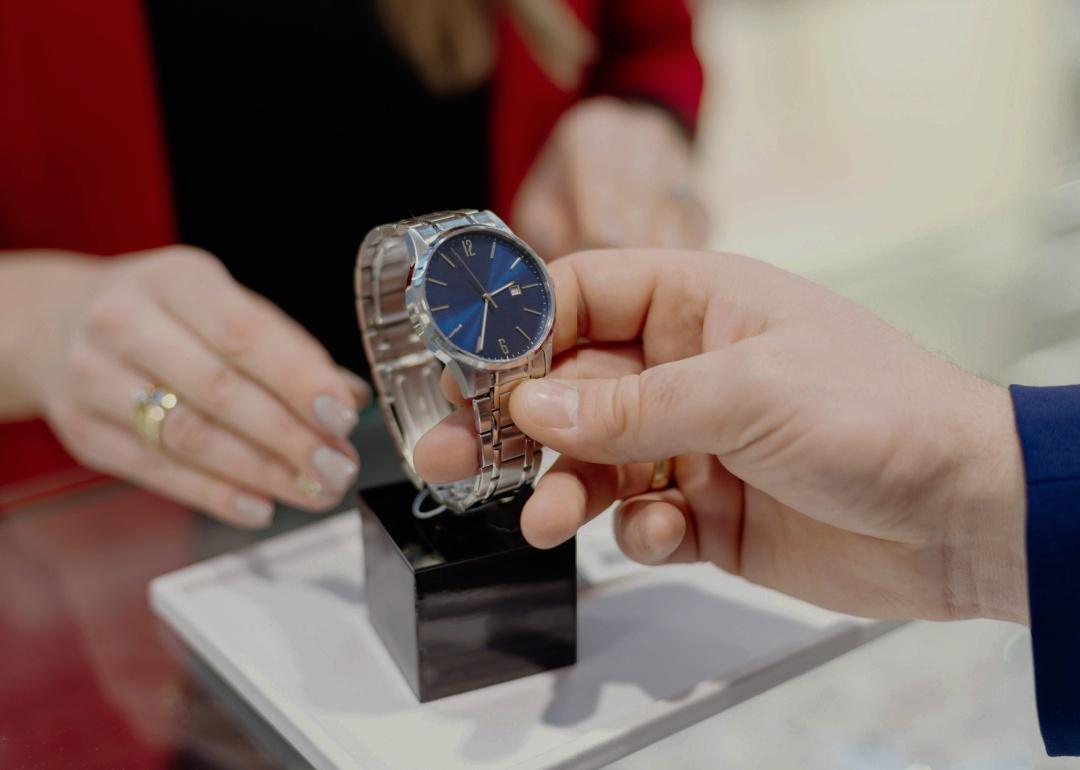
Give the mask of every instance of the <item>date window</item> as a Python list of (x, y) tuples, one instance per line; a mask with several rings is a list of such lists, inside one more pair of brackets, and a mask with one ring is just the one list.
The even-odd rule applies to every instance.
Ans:
[(510, 295), (514, 297), (519, 297), (522, 293), (522, 289), (518, 283), (513, 283), (509, 288)]

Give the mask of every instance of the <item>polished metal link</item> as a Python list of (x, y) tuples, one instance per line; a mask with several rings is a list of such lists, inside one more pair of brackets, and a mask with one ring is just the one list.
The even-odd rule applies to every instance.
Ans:
[[(452, 411), (442, 392), (440, 382), (442, 367), (432, 351), (428, 350), (414, 329), (405, 304), (405, 286), (410, 264), (405, 239), (410, 229), (428, 243), (443, 232), (471, 225), (499, 225), (500, 221), (487, 211), (464, 210), (440, 212), (379, 227), (369, 233), (359, 251), (356, 274), (356, 293), (363, 340), (387, 426), (404, 463), (406, 474), (420, 487), (423, 483), (416, 473), (411, 452), (422, 435)], [(507, 406), (512, 389), (529, 377), (544, 377), (551, 363), (542, 349), (520, 366), (481, 374), (472, 402), (478, 445), (479, 471), (475, 478), (450, 484), (431, 485), (432, 496), (452, 510), (462, 511), (473, 505), (516, 490), (534, 480), (540, 464), (541, 445), (522, 433), (511, 420)]]

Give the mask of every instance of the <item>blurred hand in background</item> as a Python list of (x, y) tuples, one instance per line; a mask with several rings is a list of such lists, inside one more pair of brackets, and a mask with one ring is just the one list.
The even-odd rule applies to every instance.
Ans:
[(654, 105), (627, 102), (611, 97), (595, 97), (578, 103), (563, 115), (516, 196), (511, 218), (516, 231), (547, 261), (584, 248), (627, 246), (658, 246), (694, 248), (703, 246), (709, 229), (705, 209), (693, 189), (691, 175), (692, 146), (684, 130), (667, 111)]

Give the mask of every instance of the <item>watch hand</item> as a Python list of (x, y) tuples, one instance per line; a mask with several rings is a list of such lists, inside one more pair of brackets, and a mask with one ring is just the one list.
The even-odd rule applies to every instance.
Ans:
[(509, 288), (514, 285), (518, 281), (511, 281), (498, 288), (488, 293), (488, 296), (491, 297)]
[(486, 333), (486, 324), (489, 306), (487, 302), (485, 302), (483, 311), (482, 324), (476, 350), (477, 353), (482, 352)]
[(451, 250), (451, 251), (465, 270), (481, 292), (481, 294), (486, 303), (490, 303), (497, 310), (498, 306), (465, 262), (464, 260)]

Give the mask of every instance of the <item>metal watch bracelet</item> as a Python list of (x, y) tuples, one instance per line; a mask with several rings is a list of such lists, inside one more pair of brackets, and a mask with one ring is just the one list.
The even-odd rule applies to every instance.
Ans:
[[(488, 211), (463, 210), (438, 213), (377, 227), (367, 235), (359, 251), (356, 270), (356, 295), (363, 342), (388, 430), (402, 458), (407, 475), (419, 488), (424, 484), (415, 471), (412, 452), (420, 436), (453, 411), (440, 388), (442, 364), (420, 338), (405, 303), (405, 289), (411, 271), (406, 239), (418, 237), (428, 245), (444, 232), (466, 226), (483, 225), (507, 231), (506, 225)], [(429, 485), (432, 497), (453, 511), (461, 512), (473, 506), (519, 489), (535, 480), (541, 457), (541, 446), (518, 429), (509, 416), (507, 401), (514, 387), (527, 378), (545, 376), (549, 363), (544, 352), (539, 350), (518, 366), (476, 373), (476, 392), (463, 394), (471, 400), (478, 445), (479, 472), (475, 477), (452, 483)]]

